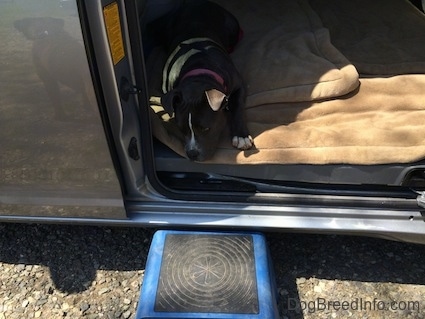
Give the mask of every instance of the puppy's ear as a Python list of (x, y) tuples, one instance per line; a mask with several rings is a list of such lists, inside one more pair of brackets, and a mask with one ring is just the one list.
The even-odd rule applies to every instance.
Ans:
[(205, 91), (205, 93), (207, 97), (208, 102), (210, 106), (213, 111), (217, 111), (220, 109), (223, 102), (226, 96), (225, 94), (215, 89), (210, 89), (212, 90)]
[(171, 116), (173, 115), (174, 111), (178, 106), (182, 104), (183, 100), (182, 96), (181, 91), (173, 89), (174, 90), (172, 90), (161, 97), (161, 103), (164, 108), (165, 111)]

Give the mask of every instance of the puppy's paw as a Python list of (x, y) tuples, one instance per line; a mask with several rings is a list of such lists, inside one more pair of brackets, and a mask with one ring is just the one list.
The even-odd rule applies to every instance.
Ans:
[(232, 138), (232, 145), (236, 148), (237, 148), (241, 150), (246, 150), (251, 148), (254, 144), (253, 138), (249, 135), (247, 137), (243, 137), (235, 136)]

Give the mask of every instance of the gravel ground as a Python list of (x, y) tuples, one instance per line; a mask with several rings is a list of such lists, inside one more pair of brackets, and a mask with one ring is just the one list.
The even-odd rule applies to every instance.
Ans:
[[(116, 228), (76, 226), (0, 224), (0, 319), (23, 318), (134, 318), (148, 250), (153, 231), (139, 228)], [(267, 235), (275, 269), (279, 295), (279, 309), (283, 318), (425, 318), (425, 246), (400, 243), (377, 239), (341, 236), (309, 235), (297, 235), (272, 233)]]

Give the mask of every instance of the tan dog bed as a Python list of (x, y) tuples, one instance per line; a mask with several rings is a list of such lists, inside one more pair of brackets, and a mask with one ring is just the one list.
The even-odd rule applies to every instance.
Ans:
[[(247, 111), (248, 126), (255, 141), (255, 149), (242, 152), (232, 148), (229, 137), (225, 136), (215, 156), (208, 162), (236, 164), (279, 163), (327, 164), (332, 163), (367, 164), (402, 163), (417, 161), (425, 157), (425, 76), (418, 73), (425, 73), (425, 41), (418, 38), (425, 39), (425, 17), (406, 0), (345, 1), (329, 0), (311, 1), (313, 9), (307, 0), (265, 1), (244, 0), (242, 7), (240, 1), (218, 1), (237, 16), (244, 31), (244, 37), (232, 56), (248, 86)], [(155, 137), (184, 157), (184, 152), (173, 122), (154, 102), (152, 119)], [(388, 28), (402, 30), (406, 32), (390, 32)], [(364, 24), (373, 16), (373, 22)], [(362, 75), (360, 81), (356, 68)], [(150, 64), (150, 69), (158, 68)]]

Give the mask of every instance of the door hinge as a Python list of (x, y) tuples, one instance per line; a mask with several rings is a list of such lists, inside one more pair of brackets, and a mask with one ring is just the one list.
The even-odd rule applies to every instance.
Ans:
[(128, 149), (128, 153), (129, 157), (136, 161), (140, 159), (140, 157), (137, 143), (137, 139), (134, 137), (132, 137), (129, 143)]
[(133, 95), (138, 94), (142, 92), (141, 89), (138, 88), (130, 83), (130, 82), (126, 77), (122, 77), (120, 83), (120, 87), (119, 92), (120, 96), (123, 101), (127, 102), (129, 98), (129, 95)]

